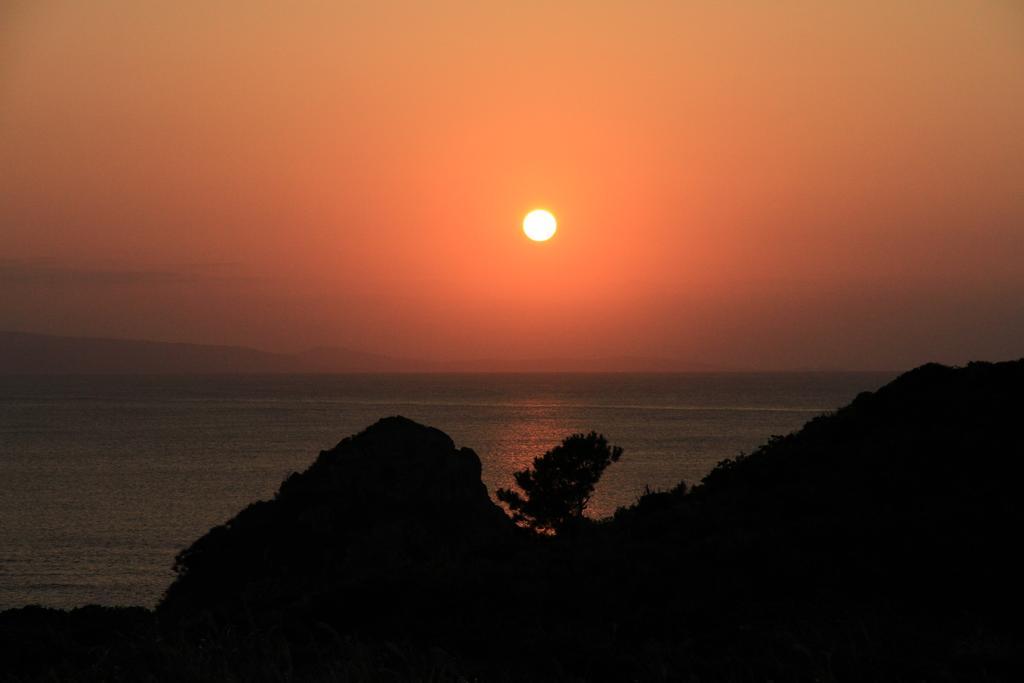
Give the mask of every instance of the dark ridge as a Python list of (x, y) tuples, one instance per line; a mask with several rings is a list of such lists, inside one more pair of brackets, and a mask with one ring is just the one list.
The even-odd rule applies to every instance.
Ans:
[[(971, 364), (960, 369), (931, 364), (910, 371), (875, 393), (865, 393), (833, 414), (817, 417), (797, 433), (772, 439), (752, 454), (721, 462), (694, 490), (648, 495), (631, 508), (618, 511), (608, 530), (608, 553), (647, 557), (643, 584), (624, 590), (624, 610), (648, 597), (658, 607), (644, 612), (644, 629), (661, 633), (680, 613), (704, 617), (702, 651), (722, 648), (757, 662), (756, 653), (736, 649), (739, 635), (757, 634), (757, 649), (784, 635), (787, 650), (804, 652), (775, 675), (797, 672), (824, 677), (844, 670), (847, 679), (922, 680), (1014, 680), (1021, 675), (1021, 580), (1024, 570), (1016, 545), (1024, 525), (1024, 507), (1018, 485), (1024, 470), (1024, 361)], [(676, 576), (700, 588), (699, 595), (668, 597)], [(656, 585), (657, 604), (646, 588)]]
[(1024, 466), (1024, 361), (961, 367), (923, 366), (786, 436), (775, 437), (753, 453), (721, 462), (698, 486), (647, 494), (611, 519), (577, 526), (552, 538), (517, 528), (489, 498), (480, 480), (480, 459), (439, 431), (402, 418), (386, 418), (320, 455), (309, 469), (286, 479), (274, 500), (252, 505), (178, 555), (178, 577), (157, 610), (12, 610), (0, 615), (0, 662), (8, 680), (133, 680), (662, 681), (1024, 681), (1023, 561), (1017, 552), (1024, 514), (1019, 488)]

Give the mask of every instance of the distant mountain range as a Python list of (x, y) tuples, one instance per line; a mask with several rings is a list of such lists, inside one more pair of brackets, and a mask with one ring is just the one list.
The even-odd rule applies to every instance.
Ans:
[(320, 347), (293, 354), (268, 352), (248, 347), (86, 337), (70, 337), (0, 330), (0, 374), (111, 374), (296, 373), (422, 372), (656, 372), (714, 370), (711, 366), (692, 364), (685, 366), (675, 361), (655, 358), (623, 357), (508, 359), (471, 359), (463, 361), (439, 361), (399, 358), (335, 347)]
[(241, 346), (213, 345), (118, 339), (56, 336), (31, 333), (0, 331), (0, 374), (145, 373), (176, 374), (199, 373), (247, 373), (364, 372), (410, 371), (422, 368), (420, 364), (375, 354), (330, 348), (313, 349), (299, 354), (274, 353)]

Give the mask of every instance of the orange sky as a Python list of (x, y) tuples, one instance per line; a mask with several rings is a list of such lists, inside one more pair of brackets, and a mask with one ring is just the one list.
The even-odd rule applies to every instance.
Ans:
[[(1007, 1), (691, 2), (171, 2), (7, 0), (0, 8), (0, 329), (250, 345), (279, 351), (333, 344), (395, 355), (442, 359), (648, 355), (723, 368), (899, 368), (929, 360), (951, 362), (1024, 356), (1024, 5)], [(532, 244), (519, 231), (523, 214), (539, 205), (554, 211), (560, 230), (550, 243)]]

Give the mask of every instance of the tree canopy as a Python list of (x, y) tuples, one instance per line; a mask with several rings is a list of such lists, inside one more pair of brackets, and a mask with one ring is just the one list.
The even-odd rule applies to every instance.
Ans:
[(533, 460), (531, 468), (515, 472), (513, 476), (517, 486), (522, 492), (501, 488), (495, 494), (509, 509), (515, 521), (538, 531), (557, 533), (581, 519), (593, 493), (594, 487), (609, 464), (619, 460), (623, 451), (620, 447), (610, 446), (604, 436), (592, 431), (588, 434), (577, 433), (568, 437), (559, 445)]

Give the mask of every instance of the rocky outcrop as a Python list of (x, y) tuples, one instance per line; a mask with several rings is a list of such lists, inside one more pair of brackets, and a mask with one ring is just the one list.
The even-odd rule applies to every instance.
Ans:
[[(460, 605), (473, 586), (504, 570), (504, 559), (517, 547), (520, 532), (490, 499), (481, 478), (481, 461), (470, 448), (457, 449), (450, 438), (442, 432), (401, 417), (389, 417), (320, 454), (311, 467), (286, 479), (273, 500), (253, 504), (222, 526), (213, 529), (177, 556), (177, 576), (158, 611), (169, 619), (206, 612), (225, 618), (271, 614), (274, 620), (284, 610), (317, 610), (326, 604), (343, 605), (342, 613), (363, 625), (377, 621), (394, 622), (394, 614), (446, 595)], [(400, 592), (411, 593), (406, 599), (397, 599)]]

